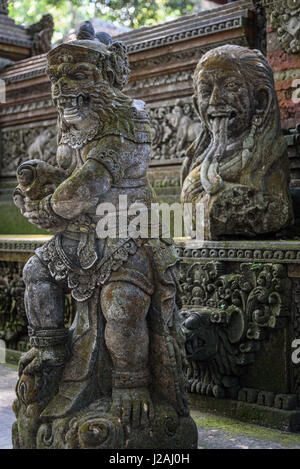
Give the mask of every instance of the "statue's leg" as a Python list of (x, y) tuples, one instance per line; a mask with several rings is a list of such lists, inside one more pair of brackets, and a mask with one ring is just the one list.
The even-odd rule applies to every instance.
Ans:
[(114, 370), (113, 395), (113, 410), (118, 412), (125, 424), (139, 425), (141, 420), (146, 420), (153, 417), (153, 408), (148, 388), (149, 378), (148, 360), (149, 356), (149, 334), (146, 319), (152, 297), (138, 287), (127, 282), (118, 281), (110, 283), (103, 287), (101, 294), (101, 302), (102, 310), (107, 322), (105, 332), (105, 340), (113, 362)]
[(64, 291), (61, 285), (55, 283), (46, 266), (43, 265), (37, 256), (33, 256), (27, 262), (23, 270), (23, 278), (26, 288), (24, 297), (26, 313), (29, 325), (34, 329), (59, 329), (64, 327)]
[(61, 365), (65, 361), (66, 355), (67, 331), (64, 327), (64, 289), (63, 284), (59, 284), (53, 280), (46, 266), (43, 265), (37, 256), (33, 256), (26, 264), (23, 270), (23, 278), (25, 285), (25, 294), (24, 298), (26, 313), (29, 325), (29, 331), (30, 341), (34, 348), (21, 358), (19, 368), (20, 375), (25, 367), (28, 373), (38, 367), (44, 362), (50, 363), (54, 361), (56, 365)]
[(68, 332), (64, 327), (64, 291), (63, 286), (55, 283), (47, 269), (41, 262), (38, 257), (34, 255), (26, 264), (23, 271), (23, 277), (25, 284), (25, 305), (29, 326), (29, 335), (32, 348), (22, 356), (19, 362), (19, 380), (16, 388), (17, 398), (14, 404), (14, 410), (18, 421), (14, 426), (14, 447), (27, 448), (36, 448), (36, 435), (41, 422), (40, 416), (41, 412), (57, 392), (58, 386), (67, 357), (67, 344)]

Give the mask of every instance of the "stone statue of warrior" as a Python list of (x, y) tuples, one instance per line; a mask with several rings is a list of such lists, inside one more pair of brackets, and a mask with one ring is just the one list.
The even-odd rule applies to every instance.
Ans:
[(281, 132), (279, 111), (272, 70), (262, 52), (233, 45), (225, 45), (209, 51), (200, 60), (194, 73), (194, 103), (202, 125), (202, 131), (190, 148), (183, 166), (182, 176), (183, 184), (181, 197), (186, 209), (185, 214), (187, 234), (209, 240), (230, 236), (256, 237), (265, 234), (273, 233), (289, 226), (293, 222), (293, 217), (289, 189), (289, 170), (286, 144)]
[[(133, 100), (120, 92), (127, 81), (129, 70), (126, 48), (121, 42), (115, 42), (105, 33), (95, 34), (91, 23), (86, 22), (80, 29), (75, 41), (59, 45), (48, 53), (48, 74), (52, 84), (52, 96), (59, 114), (59, 128), (57, 158), (58, 168), (38, 160), (27, 161), (18, 170), (19, 185), (15, 193), (15, 201), (29, 221), (56, 234), (25, 265), (23, 278), (26, 286), (25, 303), (29, 326), (31, 349), (20, 361), (16, 400), (14, 405), (17, 421), (12, 429), (15, 448), (193, 448), (197, 441), (196, 427), (189, 414), (182, 371), (184, 348), (179, 330), (176, 300), (176, 259), (171, 242), (165, 239), (122, 237), (98, 238), (96, 227), (99, 220), (97, 205), (109, 202), (120, 212), (119, 195), (126, 195), (130, 204), (137, 201), (148, 207), (154, 198), (146, 177), (150, 156), (150, 129), (143, 102)], [(76, 301), (77, 313), (70, 330), (64, 327), (64, 302), (69, 292)]]

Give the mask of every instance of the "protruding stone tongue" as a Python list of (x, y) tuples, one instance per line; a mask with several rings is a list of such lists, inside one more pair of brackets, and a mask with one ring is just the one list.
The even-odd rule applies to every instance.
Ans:
[(227, 143), (229, 116), (219, 116), (214, 118), (213, 122), (212, 131), (213, 134), (212, 143), (209, 148), (201, 168), (201, 182), (205, 191), (211, 194), (216, 193), (223, 186), (223, 181), (219, 173), (219, 164), (226, 149)]
[(229, 116), (218, 116), (220, 117), (215, 117), (213, 123), (213, 139), (219, 151), (223, 153), (227, 145), (227, 134), (228, 130)]

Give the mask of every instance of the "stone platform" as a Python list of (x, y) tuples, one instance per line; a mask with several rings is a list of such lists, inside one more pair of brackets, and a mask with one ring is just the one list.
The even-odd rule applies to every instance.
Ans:
[[(300, 240), (228, 241), (198, 241), (185, 238), (176, 240), (181, 269), (182, 303), (182, 321), (189, 361), (187, 372), (193, 408), (214, 412), (252, 422), (258, 422), (272, 427), (299, 431), (300, 419), (299, 397), (300, 393), (300, 365), (292, 360), (293, 342), (300, 337)], [(191, 325), (185, 327), (189, 320)]]
[[(294, 435), (290, 433), (276, 430), (272, 430), (239, 422), (235, 420), (209, 414), (202, 411), (192, 410), (192, 416), (197, 423), (199, 438), (199, 449), (285, 449), (289, 448), (300, 449), (300, 435)], [(11, 406), (15, 397), (14, 390), (17, 378), (17, 374), (15, 368), (0, 365), (0, 449), (12, 449), (10, 430), (11, 432), (11, 426), (15, 419)]]

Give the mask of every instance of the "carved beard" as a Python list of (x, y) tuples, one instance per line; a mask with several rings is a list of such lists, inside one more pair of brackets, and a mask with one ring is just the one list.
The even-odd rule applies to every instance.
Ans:
[(213, 121), (212, 135), (212, 139), (208, 147), (203, 156), (203, 161), (201, 167), (200, 178), (203, 189), (208, 193), (213, 194), (219, 191), (224, 184), (222, 178), (219, 173), (219, 166), (223, 156), (225, 154), (228, 140), (228, 130), (229, 116), (221, 116), (219, 117), (215, 117)]

